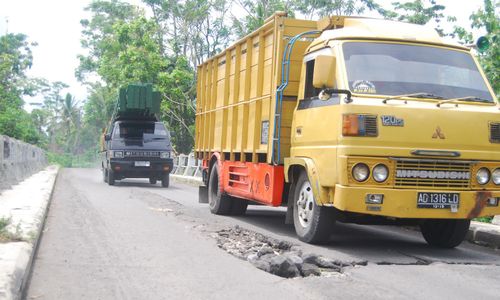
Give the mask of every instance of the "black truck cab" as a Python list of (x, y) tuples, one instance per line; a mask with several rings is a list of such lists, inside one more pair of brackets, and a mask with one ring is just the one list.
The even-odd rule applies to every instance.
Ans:
[(104, 181), (110, 185), (114, 185), (116, 180), (121, 180), (127, 178), (148, 178), (151, 184), (155, 184), (160, 180), (163, 187), (169, 187), (169, 174), (173, 168), (172, 149), (170, 133), (166, 128), (163, 123), (156, 120), (125, 120), (121, 119), (114, 122), (106, 135), (105, 133), (102, 156), (102, 169)]

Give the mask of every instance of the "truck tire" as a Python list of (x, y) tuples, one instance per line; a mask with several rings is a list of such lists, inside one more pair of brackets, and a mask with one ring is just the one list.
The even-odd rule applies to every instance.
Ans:
[(165, 174), (165, 176), (164, 174), (161, 180), (161, 183), (162, 187), (168, 188), (169, 186), (169, 174)]
[(112, 186), (115, 185), (115, 176), (114, 171), (112, 171), (111, 169), (107, 171), (107, 181), (108, 185)]
[(149, 179), (149, 183), (154, 185), (154, 184), (158, 183), (157, 182), (156, 178), (154, 178), (150, 177)]
[(230, 196), (222, 192), (221, 188), (221, 184), (219, 181), (219, 168), (217, 164), (214, 164), (211, 171), (209, 179), (208, 194), (209, 206), (211, 213), (219, 215), (227, 215), (231, 214), (232, 202)]
[(231, 197), (230, 201), (232, 202), (231, 205), (231, 210), (230, 214), (233, 215), (237, 216), (238, 215), (244, 215), (246, 212), (248, 205), (248, 201), (244, 199), (233, 197)]
[(420, 225), (421, 232), (424, 238), (429, 245), (442, 248), (454, 248), (461, 244), (469, 230), (470, 220), (466, 220), (462, 219), (458, 220), (450, 219), (429, 219), (424, 221)]
[(306, 173), (302, 171), (295, 185), (293, 200), (293, 214), (294, 226), (299, 239), (304, 242), (316, 244), (327, 242), (332, 232), (333, 227), (335, 223), (334, 215), (332, 209), (327, 207), (317, 205), (313, 193), (312, 188)]
[(106, 183), (108, 182), (108, 178), (107, 171), (105, 168), (102, 168), (103, 181)]

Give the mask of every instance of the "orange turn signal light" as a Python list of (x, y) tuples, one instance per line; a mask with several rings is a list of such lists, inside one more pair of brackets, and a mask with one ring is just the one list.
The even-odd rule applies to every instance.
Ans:
[(343, 117), (342, 135), (345, 136), (358, 136), (359, 134), (359, 115), (355, 114), (344, 114)]

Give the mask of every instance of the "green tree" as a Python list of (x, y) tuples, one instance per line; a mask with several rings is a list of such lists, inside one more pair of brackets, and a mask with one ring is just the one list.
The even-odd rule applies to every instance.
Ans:
[(174, 60), (181, 56), (187, 57), (193, 67), (201, 63), (206, 59), (216, 54), (227, 46), (231, 35), (228, 25), (225, 21), (228, 17), (232, 0), (188, 0), (184, 1), (166, 0), (142, 0), (152, 12), (153, 20), (158, 26), (158, 31), (156, 35), (162, 55), (166, 57), (170, 57)]
[(500, 8), (500, 3), (489, 0), (484, 0), (484, 8), (479, 9), (479, 10), (471, 15), (470, 18), (472, 22), (471, 27), (478, 29), (484, 29), (486, 33), (485, 37), (490, 41), (490, 47), (484, 51), (478, 53), (480, 62), (497, 96), (500, 96), (500, 23), (500, 19), (495, 10)]
[[(89, 35), (97, 38), (91, 42), (94, 48), (88, 57), (81, 56), (80, 72), (97, 74), (104, 81), (107, 88), (115, 90), (130, 83), (139, 82), (149, 82), (154, 84), (156, 88), (160, 90), (165, 100), (162, 105), (162, 119), (167, 122), (171, 130), (175, 132), (174, 144), (178, 151), (185, 153), (191, 151), (194, 139), (194, 107), (195, 91), (194, 72), (184, 55), (175, 54), (170, 56), (164, 53), (158, 35), (160, 31), (159, 25), (153, 20), (146, 18), (140, 11), (135, 17), (124, 20), (116, 19), (113, 24), (106, 23), (101, 25), (107, 27), (102, 29), (98, 26), (84, 33), (84, 39)], [(100, 24), (93, 19), (100, 16), (101, 8), (95, 5), (90, 8), (94, 14), (88, 24)], [(118, 1), (106, 2), (106, 7), (110, 3), (121, 5)], [(87, 114), (89, 109), (94, 109), (91, 105), (85, 108)], [(91, 68), (87, 68), (89, 59), (92, 61)], [(106, 31), (106, 35), (98, 35), (97, 33)], [(102, 6), (105, 1), (98, 1)]]
[[(245, 14), (244, 16), (233, 16), (232, 21), (233, 22), (232, 26), (234, 29), (237, 36), (242, 37), (262, 26), (265, 20), (277, 11), (281, 11), (285, 12), (290, 16), (294, 16), (294, 1), (288, 0), (259, 0), (255, 1), (251, 0), (235, 0), (236, 5), (237, 5), (244, 10)], [(307, 6), (305, 3), (303, 7)]]
[(295, 0), (293, 3), (293, 7), (306, 16), (306, 18), (311, 19), (334, 15), (347, 15), (360, 14), (364, 12), (366, 8), (370, 9), (374, 9), (378, 6), (373, 1), (367, 0), (307, 0), (303, 1), (299, 0)]
[(83, 48), (87, 49), (88, 55), (78, 55), (80, 62), (79, 66), (75, 72), (78, 79), (83, 82), (86, 82), (86, 75), (95, 72), (98, 67), (97, 62), (102, 55), (103, 47), (101, 43), (111, 36), (114, 32), (113, 27), (117, 22), (126, 22), (135, 18), (140, 15), (140, 11), (136, 6), (117, 0), (93, 0), (85, 10), (91, 12), (93, 18), (89, 19), (82, 19), (80, 22), (83, 28), (82, 33), (81, 44)]
[(34, 95), (38, 89), (38, 80), (33, 80), (26, 75), (26, 71), (32, 66), (33, 59), (31, 47), (36, 46), (36, 43), (29, 42), (26, 35), (22, 34), (14, 34), (10, 33), (0, 37), (0, 133), (35, 144), (40, 142), (42, 138), (40, 132), (37, 131), (30, 116), (23, 108), (24, 102), (21, 97)]

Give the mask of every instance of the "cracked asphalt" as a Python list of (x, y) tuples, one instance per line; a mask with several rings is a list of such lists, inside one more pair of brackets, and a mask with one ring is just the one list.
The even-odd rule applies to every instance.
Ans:
[[(197, 188), (173, 182), (168, 189), (150, 185), (146, 180), (126, 180), (111, 187), (102, 182), (100, 171), (96, 169), (63, 169), (59, 175), (25, 299), (235, 299), (275, 298), (300, 299), (356, 299), (363, 297), (370, 299), (472, 299), (498, 299), (500, 295), (500, 252), (465, 242), (460, 247), (450, 250), (436, 249), (428, 246), (418, 232), (409, 229), (387, 226), (369, 226), (338, 224), (328, 244), (319, 246), (302, 243), (296, 239), (293, 226), (284, 224), (285, 209), (250, 205), (247, 215), (239, 217), (224, 217), (211, 215), (206, 204), (198, 204)], [(258, 233), (270, 238), (288, 242), (298, 247), (305, 253), (314, 253), (352, 266), (342, 268), (342, 272), (324, 276), (286, 279), (261, 271), (248, 262), (232, 255), (217, 246), (216, 233), (236, 227)]]

